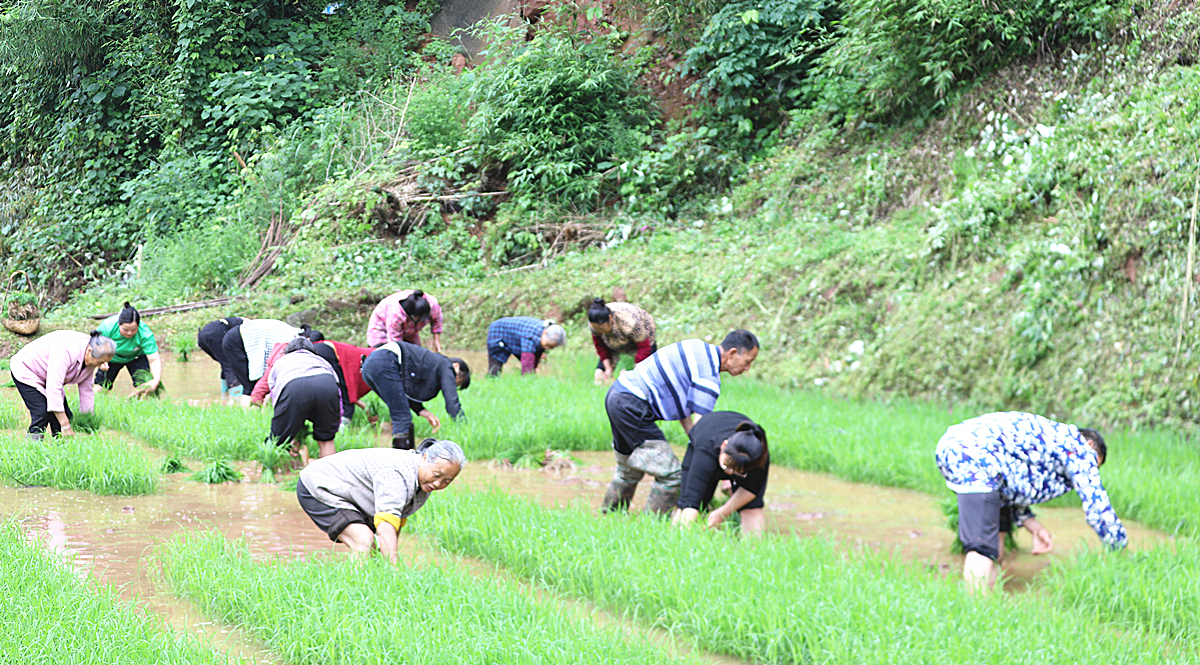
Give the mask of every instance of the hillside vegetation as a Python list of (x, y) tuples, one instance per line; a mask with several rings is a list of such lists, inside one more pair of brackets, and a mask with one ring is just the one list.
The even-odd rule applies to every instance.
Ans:
[[(3, 250), (8, 266), (34, 269), (47, 305), (66, 300), (51, 317), (66, 326), (132, 297), (143, 307), (227, 294), (248, 296), (228, 311), (279, 317), (305, 308), (321, 327), (361, 337), (372, 296), (419, 285), (445, 302), (454, 346), (480, 346), (490, 319), (514, 313), (553, 316), (578, 323), (591, 296), (624, 297), (656, 313), (662, 342), (694, 335), (716, 339), (734, 325), (759, 332), (765, 352), (753, 371), (772, 382), (867, 396), (899, 394), (1112, 423), (1190, 423), (1196, 410), (1195, 265), (1188, 263), (1198, 179), (1197, 16), (1192, 4), (1037, 0), (1003, 11), (985, 4), (921, 0), (785, 0), (557, 5), (534, 24), (498, 20), (476, 26), (491, 46), (459, 75), (447, 65), (455, 47), (420, 32), (431, 7), (356, 4), (351, 14), (322, 18), (316, 5), (266, 3), (238, 14), (263, 37), (236, 39), (218, 29), (201, 48), (189, 34), (188, 12), (220, 13), (216, 2), (163, 7), (162, 30), (103, 18), (132, 10), (118, 4), (55, 4), (56, 11), (98, 12), (108, 37), (31, 30), (50, 5), (20, 2), (3, 11), (0, 82), (5, 104)], [(120, 127), (98, 139), (87, 132), (120, 116), (158, 123), (144, 135)], [(133, 42), (160, 55), (130, 66)], [(408, 21), (410, 40), (396, 41), (383, 32)], [(280, 53), (280, 34), (305, 43)]]

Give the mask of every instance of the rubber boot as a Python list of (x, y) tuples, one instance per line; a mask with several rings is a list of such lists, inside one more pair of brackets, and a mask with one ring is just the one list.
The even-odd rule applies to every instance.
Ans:
[(629, 456), (616, 453), (617, 466), (613, 477), (602, 501), (601, 512), (606, 513), (614, 511), (623, 511), (628, 508), (636, 491), (637, 485), (644, 473), (628, 466)]
[(394, 434), (392, 438), (392, 449), (411, 450), (414, 448), (413, 443), (413, 437), (407, 433), (401, 434)]
[(648, 440), (630, 454), (627, 464), (635, 469), (646, 472), (655, 477), (655, 481), (647, 498), (646, 511), (661, 515), (669, 514), (676, 506), (680, 492), (682, 480), (682, 471), (681, 464), (668, 443), (663, 440)]

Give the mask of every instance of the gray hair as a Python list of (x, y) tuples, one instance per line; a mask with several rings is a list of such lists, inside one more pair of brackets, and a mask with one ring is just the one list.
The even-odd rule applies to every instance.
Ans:
[(105, 336), (95, 329), (90, 334), (88, 345), (91, 351), (93, 358), (112, 358), (115, 354), (116, 348), (114, 340)]
[(299, 350), (303, 350), (315, 353), (316, 349), (312, 341), (305, 337), (296, 337), (288, 342), (284, 349), (284, 354), (292, 353)]
[(546, 325), (544, 329), (544, 333), (555, 346), (562, 346), (565, 342), (565, 330), (559, 325), (551, 320), (546, 320)]
[(435, 463), (442, 460), (448, 461), (456, 465), (461, 469), (467, 462), (462, 448), (455, 442), (448, 440), (427, 439), (418, 446), (418, 452), (422, 453), (423, 459), (430, 463)]

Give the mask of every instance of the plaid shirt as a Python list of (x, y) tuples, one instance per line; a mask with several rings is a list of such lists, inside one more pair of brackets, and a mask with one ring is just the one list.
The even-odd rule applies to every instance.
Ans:
[[(509, 355), (515, 355), (521, 358), (523, 374), (533, 370), (534, 358), (543, 350), (541, 346), (541, 336), (546, 327), (545, 321), (532, 317), (521, 316), (500, 318), (489, 325), (487, 340), (488, 355), (500, 362), (506, 361)], [(530, 354), (527, 363), (525, 354)], [(526, 364), (531, 364), (527, 371)]]
[(934, 457), (949, 488), (959, 493), (999, 491), (1007, 505), (1015, 507), (1014, 516), (1018, 525), (1034, 515), (1029, 506), (1051, 500), (1073, 489), (1081, 498), (1087, 521), (1103, 542), (1113, 547), (1123, 547), (1127, 540), (1126, 531), (1114, 511), (1099, 474), (1097, 455), (1075, 426), (1056, 422), (1033, 414), (1017, 412), (987, 414), (950, 427), (938, 443)]

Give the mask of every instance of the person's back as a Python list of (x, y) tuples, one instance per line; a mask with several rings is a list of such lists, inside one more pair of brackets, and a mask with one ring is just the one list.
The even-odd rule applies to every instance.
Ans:
[(417, 472), (421, 454), (414, 450), (401, 450), (389, 448), (366, 448), (346, 450), (314, 461), (301, 471), (299, 477), (314, 497), (326, 504), (340, 508), (357, 510), (367, 515), (390, 513), (405, 517), (419, 509), (429, 496), (419, 486)]
[(665, 346), (635, 366), (633, 370), (622, 373), (615, 385), (619, 391), (630, 393), (648, 402), (660, 420), (679, 420), (693, 413), (705, 414), (713, 410), (720, 393), (720, 347), (692, 338)]

